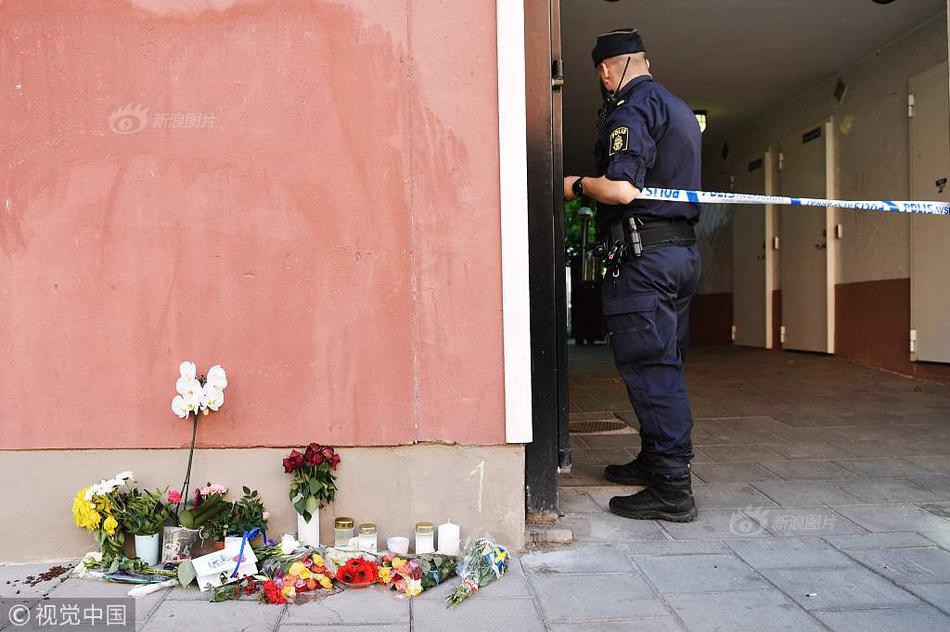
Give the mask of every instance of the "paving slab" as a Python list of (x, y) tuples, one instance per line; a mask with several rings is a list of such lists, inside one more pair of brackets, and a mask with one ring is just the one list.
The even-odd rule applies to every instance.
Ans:
[(523, 556), (522, 562), (526, 571), (532, 574), (609, 573), (629, 573), (634, 571), (635, 567), (624, 550), (616, 546), (608, 545), (593, 545), (577, 548), (546, 552), (529, 553)]
[(812, 506), (822, 504), (831, 505), (861, 502), (858, 498), (847, 492), (835, 483), (816, 482), (808, 482), (762, 481), (753, 483), (755, 488), (780, 505), (788, 507), (793, 506)]
[[(282, 620), (282, 624), (303, 625), (360, 625), (401, 623), (410, 621), (410, 610), (409, 601), (379, 587), (371, 587), (362, 589), (350, 589), (311, 603), (289, 607)], [(424, 595), (419, 598), (432, 598), (432, 595)]]
[(765, 537), (769, 535), (759, 523), (742, 510), (700, 510), (698, 518), (691, 523), (679, 523), (663, 522), (663, 528), (676, 540), (702, 539), (712, 539), (716, 540), (752, 537)]
[(634, 619), (648, 617), (667, 616), (669, 612), (643, 577), (635, 573), (621, 575), (612, 574), (602, 575), (545, 575), (533, 576), (531, 580), (546, 620), (551, 623), (561, 623), (607, 619)]
[(608, 464), (621, 464), (630, 462), (635, 456), (622, 447), (610, 447), (612, 448), (582, 449), (573, 448), (571, 452), (572, 463), (576, 464), (583, 463), (599, 465), (603, 467)]
[(681, 632), (685, 630), (673, 616), (655, 617), (610, 621), (601, 621), (582, 623), (555, 624), (548, 627), (551, 632), (628, 632), (637, 631), (660, 632)]
[(817, 612), (813, 614), (834, 632), (853, 632), (857, 630), (900, 630), (900, 632), (931, 632), (950, 629), (950, 617), (935, 608), (925, 606), (913, 608), (858, 610), (831, 612)]
[(865, 479), (888, 478), (905, 478), (917, 475), (928, 475), (928, 470), (907, 460), (898, 458), (867, 458), (863, 459), (835, 459), (836, 463), (852, 473)]
[(695, 500), (699, 509), (739, 509), (752, 506), (757, 507), (776, 507), (776, 503), (747, 483), (710, 483), (705, 485), (696, 487), (693, 491)]
[(286, 606), (264, 605), (255, 600), (220, 603), (188, 601), (163, 602), (150, 616), (142, 629), (145, 632), (194, 632), (198, 629), (205, 630), (235, 630), (237, 624), (242, 632), (273, 632)]
[(820, 539), (814, 538), (801, 539), (796, 538), (730, 540), (728, 546), (749, 565), (756, 569), (787, 568), (826, 568), (830, 569), (856, 567), (857, 563)]
[(13, 597), (21, 597), (26, 598), (43, 596), (69, 578), (65, 574), (50, 580), (42, 581), (33, 586), (25, 583), (29, 577), (34, 578), (60, 564), (52, 563), (43, 563), (41, 564), (20, 564), (0, 565), (0, 598)]
[[(58, 598), (71, 597), (94, 598), (125, 598), (133, 586), (126, 584), (114, 583), (90, 579), (83, 579), (72, 577), (49, 592), (47, 596)], [(137, 621), (144, 621), (163, 600), (171, 589), (163, 589), (157, 592), (135, 599), (135, 617)]]
[(869, 503), (883, 503), (922, 502), (938, 500), (941, 498), (940, 494), (904, 480), (880, 479), (876, 480), (842, 481), (838, 484), (842, 489), (863, 501)]
[(416, 632), (443, 632), (449, 630), (453, 632), (496, 632), (501, 629), (515, 630), (527, 632), (543, 632), (545, 627), (535, 602), (530, 599), (501, 599), (491, 598), (481, 592), (450, 610), (442, 600), (435, 601), (418, 598), (412, 603), (413, 617), (412, 629)]
[(950, 552), (936, 547), (927, 548), (903, 548), (876, 550), (851, 550), (850, 555), (873, 571), (890, 579), (898, 585), (936, 583), (950, 583)]
[(639, 555), (668, 555), (672, 556), (722, 553), (731, 551), (722, 540), (668, 540), (666, 541), (649, 541), (630, 543), (618, 545), (635, 558)]
[(815, 632), (825, 629), (799, 606), (776, 589), (737, 592), (685, 593), (666, 596), (666, 600), (678, 616), (684, 621), (691, 632)]
[(663, 540), (667, 539), (663, 531), (655, 521), (634, 520), (604, 513), (605, 514), (565, 514), (558, 522), (559, 526), (570, 529), (573, 533), (576, 543), (616, 543), (641, 540)]
[(798, 459), (794, 460), (788, 459), (774, 460), (759, 460), (760, 465), (785, 480), (792, 481), (833, 480), (855, 480), (857, 476), (831, 461)]
[(933, 541), (918, 533), (901, 533), (873, 533), (857, 535), (824, 537), (824, 540), (838, 549), (845, 550), (877, 549), (882, 548), (925, 547), (935, 545)]
[(704, 455), (709, 459), (716, 462), (727, 463), (733, 463), (752, 462), (777, 458), (779, 455), (766, 446), (760, 445), (729, 446), (721, 445), (705, 445), (702, 449)]
[(872, 608), (870, 607), (895, 607), (905, 605), (922, 605), (917, 597), (862, 567), (857, 568), (840, 568), (830, 572), (826, 569), (800, 569), (796, 568), (762, 569), (761, 573), (777, 587), (807, 610)]
[[(837, 446), (822, 441), (812, 442), (807, 442), (789, 439), (789, 442), (781, 444), (768, 444), (767, 447), (780, 456), (790, 459), (816, 459), (840, 457), (843, 451)], [(825, 430), (820, 431), (823, 436), (827, 434)]]
[(904, 587), (922, 599), (946, 613), (950, 615), (950, 583), (934, 584), (926, 583), (928, 584), (909, 584)]
[(776, 481), (781, 480), (778, 476), (755, 463), (706, 463), (697, 465), (692, 468), (693, 476), (698, 476), (703, 482), (710, 483), (769, 481)]
[(815, 507), (800, 507), (769, 509), (759, 509), (754, 515), (751, 511), (745, 510), (748, 514), (753, 516), (770, 534), (781, 537), (814, 537), (831, 535), (864, 534), (865, 530), (824, 505)]
[(734, 555), (722, 554), (673, 556), (638, 556), (636, 560), (637, 564), (659, 593), (701, 592), (762, 589), (768, 587), (768, 583), (756, 572)]
[(596, 503), (586, 491), (576, 488), (565, 488), (560, 490), (559, 497), (559, 510), (565, 513), (594, 513), (603, 511), (601, 507)]
[(836, 511), (869, 531), (877, 533), (884, 532), (910, 532), (914, 531), (926, 534), (924, 530), (932, 530), (938, 532), (945, 530), (950, 531), (950, 519), (938, 517), (914, 505), (900, 503), (896, 504), (836, 505), (832, 506)]

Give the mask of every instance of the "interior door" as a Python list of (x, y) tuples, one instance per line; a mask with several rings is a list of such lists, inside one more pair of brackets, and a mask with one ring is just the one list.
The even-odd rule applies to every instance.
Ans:
[[(785, 349), (834, 353), (834, 293), (836, 244), (832, 234), (835, 216), (833, 209), (801, 206), (782, 206), (780, 213), (780, 272), (782, 292), (782, 326)], [(782, 140), (780, 158), (780, 186), (782, 195), (791, 197), (834, 198), (833, 167), (833, 128), (830, 120), (811, 127)]]
[[(912, 360), (950, 362), (950, 276), (947, 272), (947, 250), (950, 245), (950, 217), (914, 215), (911, 219), (911, 328), (916, 339), (912, 344)], [(948, 66), (944, 63), (910, 79), (909, 92), (912, 96), (910, 112), (910, 197), (915, 200), (929, 200), (950, 201), (950, 112), (948, 92)]]
[[(733, 295), (734, 341), (736, 345), (771, 348), (772, 314), (771, 306), (772, 282), (770, 271), (773, 255), (772, 247), (773, 223), (769, 214), (771, 209), (763, 205), (750, 205), (738, 204), (733, 206)], [(772, 152), (765, 152), (743, 163), (735, 177), (734, 185), (736, 193), (763, 194), (772, 194)]]

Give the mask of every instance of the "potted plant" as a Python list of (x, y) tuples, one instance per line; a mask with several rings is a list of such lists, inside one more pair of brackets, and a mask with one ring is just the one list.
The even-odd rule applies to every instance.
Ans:
[(159, 561), (159, 534), (171, 513), (171, 508), (164, 502), (162, 498), (166, 490), (158, 490), (153, 491), (133, 489), (124, 497), (120, 509), (120, 520), (126, 531), (133, 534), (135, 542), (135, 555), (146, 563), (151, 566), (157, 565)]
[[(246, 533), (258, 527), (262, 533), (266, 532), (266, 523), (270, 516), (269, 512), (265, 510), (264, 506), (258, 491), (244, 486), (242, 489), (243, 495), (239, 500), (233, 503), (226, 527), (226, 533), (231, 536), (242, 537)], [(262, 536), (255, 536), (261, 539)]]
[(179, 522), (182, 527), (189, 529), (199, 530), (202, 540), (211, 540), (216, 543), (221, 542), (223, 547), (223, 540), (225, 527), (233, 505), (224, 498), (229, 491), (222, 485), (209, 483), (203, 487), (195, 490), (193, 506), (180, 513)]
[[(186, 501), (189, 493), (190, 477), (195, 447), (199, 415), (207, 415), (212, 411), (218, 411), (224, 402), (224, 390), (228, 384), (225, 370), (219, 365), (213, 365), (208, 371), (207, 375), (198, 374), (196, 364), (187, 360), (179, 364), (180, 375), (176, 382), (177, 395), (173, 399), (171, 405), (172, 411), (181, 419), (193, 418), (192, 434), (185, 476), (178, 498)], [(180, 503), (176, 508), (176, 514), (180, 512)]]
[(334, 500), (337, 489), (335, 482), (336, 478), (335, 471), (341, 459), (333, 448), (312, 443), (301, 453), (295, 449), (283, 460), (284, 471), (293, 475), (289, 496), (298, 516), (298, 538), (302, 544), (310, 546), (320, 546), (319, 520), (319, 509)]

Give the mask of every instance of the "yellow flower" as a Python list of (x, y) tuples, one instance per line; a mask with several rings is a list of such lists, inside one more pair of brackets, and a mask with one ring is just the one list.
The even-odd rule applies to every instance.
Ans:
[(327, 577), (323, 575), (318, 575), (318, 580), (321, 586), (325, 589), (331, 589), (333, 585), (331, 580)]
[(322, 567), (326, 567), (326, 564), (323, 558), (319, 554), (313, 553), (312, 558), (313, 563), (317, 565)]
[(408, 580), (406, 583), (406, 590), (405, 594), (410, 597), (418, 596), (422, 591), (421, 580)]
[(286, 584), (286, 582), (282, 588), (282, 592), (283, 596), (289, 599), (295, 597), (295, 587), (291, 584)]
[(298, 577), (305, 578), (302, 573), (307, 570), (305, 565), (302, 562), (298, 561), (292, 564), (288, 571), (289, 575), (290, 574)]
[(118, 526), (117, 520), (110, 514), (103, 523), (103, 528), (109, 536), (113, 536)]
[(82, 528), (92, 531), (99, 528), (101, 520), (101, 516), (96, 509), (96, 505), (86, 500), (85, 495), (89, 487), (80, 490), (75, 496), (72, 507), (72, 512), (76, 526)]
[(388, 567), (381, 567), (378, 572), (379, 578), (382, 583), (390, 583), (392, 578), (392, 569)]

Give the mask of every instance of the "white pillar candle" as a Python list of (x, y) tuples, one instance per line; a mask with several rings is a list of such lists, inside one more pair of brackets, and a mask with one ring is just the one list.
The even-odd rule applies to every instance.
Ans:
[(460, 531), (460, 527), (450, 522), (446, 522), (438, 527), (438, 548), (439, 552), (448, 555), (459, 555)]

